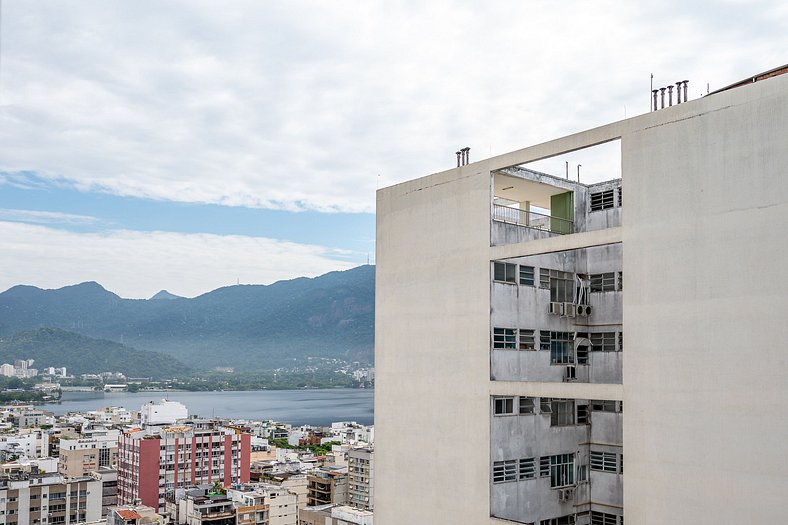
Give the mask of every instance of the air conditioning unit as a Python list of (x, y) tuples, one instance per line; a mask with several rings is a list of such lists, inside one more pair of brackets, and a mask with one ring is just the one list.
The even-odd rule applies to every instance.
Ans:
[(580, 316), (590, 316), (591, 314), (592, 307), (589, 305), (577, 305), (577, 315)]
[(563, 303), (563, 311), (562, 315), (566, 317), (575, 317), (576, 315), (576, 305), (573, 303)]
[(564, 376), (564, 380), (565, 382), (569, 382), (576, 381), (577, 377), (576, 374), (576, 367), (572, 365), (566, 367)]
[(569, 488), (559, 489), (559, 493), (558, 495), (559, 501), (564, 502), (568, 502), (574, 498), (574, 486)]
[(562, 311), (563, 303), (555, 302), (550, 302), (549, 304), (548, 313), (554, 315), (562, 315)]

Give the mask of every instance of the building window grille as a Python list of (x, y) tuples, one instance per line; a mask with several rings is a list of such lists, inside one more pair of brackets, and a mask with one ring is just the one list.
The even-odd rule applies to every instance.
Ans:
[(539, 471), (539, 477), (546, 477), (550, 475), (550, 456), (540, 456)]
[(519, 276), (519, 281), (520, 285), (535, 286), (535, 271), (534, 267), (530, 266), (520, 265)]
[(539, 287), (542, 289), (550, 289), (550, 270), (545, 268), (540, 268), (540, 276)]
[(551, 426), (564, 426), (573, 425), (575, 420), (574, 405), (574, 400), (568, 399), (552, 399)]
[(623, 331), (622, 331), (618, 333), (618, 351), (623, 351)]
[(624, 187), (620, 186), (617, 188), (618, 198), (618, 204), (620, 208), (623, 204), (623, 188)]
[(510, 415), (514, 414), (514, 397), (495, 397), (494, 400), (494, 415)]
[[(551, 302), (573, 302), (575, 291), (575, 279), (573, 273), (556, 270), (548, 270), (549, 274), (549, 286), (551, 297)], [(541, 287), (541, 274), (540, 276), (540, 288)]]
[(576, 521), (574, 515), (569, 515), (560, 517), (542, 520), (539, 523), (539, 525), (575, 525)]
[(608, 292), (616, 290), (616, 272), (608, 272), (606, 273), (592, 274), (589, 276), (590, 284), (590, 292)]
[(496, 483), (516, 481), (517, 473), (517, 460), (507, 460), (505, 461), (497, 461), (493, 463), (493, 482)]
[(535, 414), (535, 405), (533, 397), (529, 397), (521, 396), (519, 399), (519, 414)]
[(535, 350), (535, 341), (534, 330), (528, 329), (519, 329), (519, 350)]
[(596, 471), (611, 472), (616, 473), (617, 471), (616, 453), (611, 453), (595, 451), (590, 451), (590, 469)]
[(551, 487), (553, 488), (569, 486), (574, 484), (574, 454), (558, 454), (549, 456), (550, 466), (550, 471)]
[(595, 511), (591, 511), (591, 525), (617, 525), (617, 516), (613, 514), (606, 513)]
[(505, 282), (515, 284), (516, 282), (516, 270), (517, 266), (516, 264), (499, 262), (494, 262), (494, 281)]
[(536, 477), (535, 458), (524, 458), (520, 459), (519, 466), (519, 480), (532, 479)]
[(588, 424), (589, 406), (585, 404), (577, 404), (577, 424), (580, 425), (584, 424)]
[(550, 332), (548, 331), (540, 331), (540, 350), (550, 350)]
[(617, 282), (618, 288), (619, 291), (623, 291), (623, 272), (618, 272)]
[(614, 189), (602, 191), (590, 194), (590, 211), (598, 211), (615, 207), (614, 206)]
[(574, 334), (569, 332), (550, 332), (550, 340), (551, 364), (574, 364)]
[(516, 349), (516, 330), (508, 328), (493, 328), (493, 349)]
[(551, 398), (543, 397), (541, 398), (540, 399), (540, 412), (544, 414), (552, 413), (552, 407)]
[(613, 352), (616, 350), (616, 332), (601, 332), (599, 333), (591, 333), (589, 338), (592, 345), (591, 351)]
[(616, 412), (616, 401), (612, 400), (589, 400), (590, 408), (593, 411)]

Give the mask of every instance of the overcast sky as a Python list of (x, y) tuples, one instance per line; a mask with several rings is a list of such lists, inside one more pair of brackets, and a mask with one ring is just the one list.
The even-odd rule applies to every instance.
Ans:
[[(472, 161), (648, 111), (650, 73), (657, 87), (689, 78), (691, 99), (753, 74), (785, 63), (788, 46), (788, 3), (783, 1), (659, 2), (566, 1), (410, 2), (109, 1), (51, 1), (3, 0), (0, 43), (0, 291), (19, 283), (51, 288), (93, 279), (124, 297), (149, 297), (162, 288), (189, 297), (235, 282), (262, 283), (356, 266), (374, 255), (374, 193), (376, 188), (453, 167), (457, 148), (470, 145)], [(577, 159), (594, 178), (611, 172), (603, 161)]]

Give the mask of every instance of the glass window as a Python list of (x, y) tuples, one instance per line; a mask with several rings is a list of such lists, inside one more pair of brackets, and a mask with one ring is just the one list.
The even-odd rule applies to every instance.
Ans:
[(494, 415), (509, 415), (514, 414), (514, 397), (495, 397), (494, 400)]
[(508, 328), (493, 328), (493, 349), (516, 349), (516, 330)]
[(535, 271), (534, 267), (530, 266), (520, 265), (519, 277), (520, 281), (520, 285), (535, 286)]
[(494, 262), (493, 269), (494, 280), (497, 281), (512, 283), (516, 283), (516, 264), (499, 262)]

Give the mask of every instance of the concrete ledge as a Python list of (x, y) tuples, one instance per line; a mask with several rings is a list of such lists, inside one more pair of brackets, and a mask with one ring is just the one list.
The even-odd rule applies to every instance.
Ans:
[(549, 238), (532, 240), (520, 243), (490, 247), (490, 260), (497, 260), (569, 250), (579, 249), (622, 242), (622, 227), (617, 227), (606, 229), (551, 237)]
[(623, 384), (597, 384), (570, 382), (565, 383), (551, 382), (523, 382), (501, 381), (490, 381), (489, 386), (489, 396), (513, 396), (518, 395), (523, 396), (583, 399), (623, 400)]

